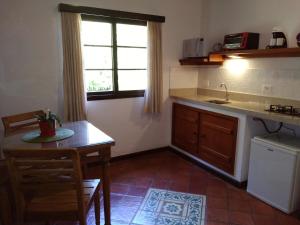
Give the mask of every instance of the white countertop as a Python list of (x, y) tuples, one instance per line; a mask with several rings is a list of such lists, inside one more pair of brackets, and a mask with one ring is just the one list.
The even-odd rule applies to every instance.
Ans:
[(169, 96), (175, 99), (185, 100), (186, 101), (203, 105), (209, 107), (220, 109), (227, 110), (235, 112), (244, 113), (250, 116), (257, 117), (264, 119), (287, 123), (296, 125), (300, 125), (300, 117), (294, 116), (285, 115), (272, 112), (269, 112), (265, 111), (265, 105), (260, 103), (254, 102), (248, 102), (238, 101), (228, 100), (231, 102), (227, 104), (217, 104), (208, 102), (206, 101), (218, 99), (219, 100), (225, 100), (223, 99), (222, 99), (210, 96), (200, 95), (196, 95), (192, 94), (188, 95), (176, 93), (174, 95), (174, 93)]

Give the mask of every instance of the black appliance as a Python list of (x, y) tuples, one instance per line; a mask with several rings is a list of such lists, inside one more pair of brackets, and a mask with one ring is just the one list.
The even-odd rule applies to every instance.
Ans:
[(268, 109), (265, 111), (271, 112), (283, 114), (292, 116), (296, 116), (300, 117), (300, 108), (296, 108), (290, 105), (277, 105), (274, 104), (270, 105), (269, 109)]
[(260, 37), (259, 33), (258, 33), (242, 32), (244, 33), (231, 34), (225, 35), (224, 40), (223, 49), (226, 50), (243, 50), (254, 49), (258, 49), (259, 45), (259, 37)]

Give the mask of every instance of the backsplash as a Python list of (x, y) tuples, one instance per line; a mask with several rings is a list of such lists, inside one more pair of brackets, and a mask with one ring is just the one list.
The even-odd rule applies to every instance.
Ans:
[[(198, 84), (198, 88), (202, 89), (202, 91), (208, 91), (203, 89), (209, 89), (221, 91), (225, 90), (219, 87), (220, 83), (226, 83), (230, 92), (238, 92), (234, 94), (239, 96), (237, 93), (242, 93), (255, 95), (259, 98), (258, 96), (265, 96), (277, 98), (283, 98), (295, 100), (300, 100), (300, 58), (274, 58), (272, 59), (248, 59), (236, 64), (227, 59), (222, 67), (197, 67), (183, 66), (171, 67), (169, 75), (170, 80), (169, 83), (170, 93), (172, 94), (173, 89), (178, 89), (175, 91), (189, 91), (186, 93), (192, 93), (192, 91), (195, 87), (195, 80)], [(293, 128), (297, 135), (300, 136), (300, 128), (296, 125), (285, 124), (285, 127)], [(279, 123), (268, 121), (269, 127), (277, 128)], [(291, 130), (283, 128), (281, 132), (292, 134)], [(263, 86), (271, 87), (268, 90), (264, 89)], [(280, 103), (285, 104), (285, 102), (280, 100)], [(231, 93), (231, 98), (235, 96)], [(268, 99), (267, 104), (271, 103)], [(296, 105), (293, 101), (292, 105)]]
[(214, 68), (199, 68), (198, 87), (201, 88), (219, 90), (224, 90), (219, 87), (220, 83), (225, 83), (227, 86), (230, 92), (237, 92), (258, 95), (299, 100), (300, 100), (300, 64), (299, 58), (288, 59), (284, 58), (271, 59), (231, 60), (226, 61), (222, 67)]
[(170, 67), (169, 76), (169, 89), (186, 88), (198, 88), (198, 83), (199, 85), (198, 79), (199, 73), (198, 68), (192, 67), (172, 66), (174, 67)]

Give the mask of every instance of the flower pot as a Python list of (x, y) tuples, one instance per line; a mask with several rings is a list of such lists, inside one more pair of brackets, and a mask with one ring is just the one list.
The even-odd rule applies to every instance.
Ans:
[(50, 137), (55, 136), (56, 133), (55, 128), (55, 121), (53, 120), (49, 120), (47, 121), (40, 121), (39, 124), (40, 132), (41, 130), (40, 136), (43, 137)]

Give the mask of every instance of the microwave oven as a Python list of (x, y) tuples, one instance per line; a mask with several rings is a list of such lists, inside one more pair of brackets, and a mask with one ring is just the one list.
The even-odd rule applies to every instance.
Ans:
[(195, 38), (193, 39), (188, 39), (183, 41), (183, 58), (187, 58), (202, 57), (204, 56), (204, 39), (202, 38)]

